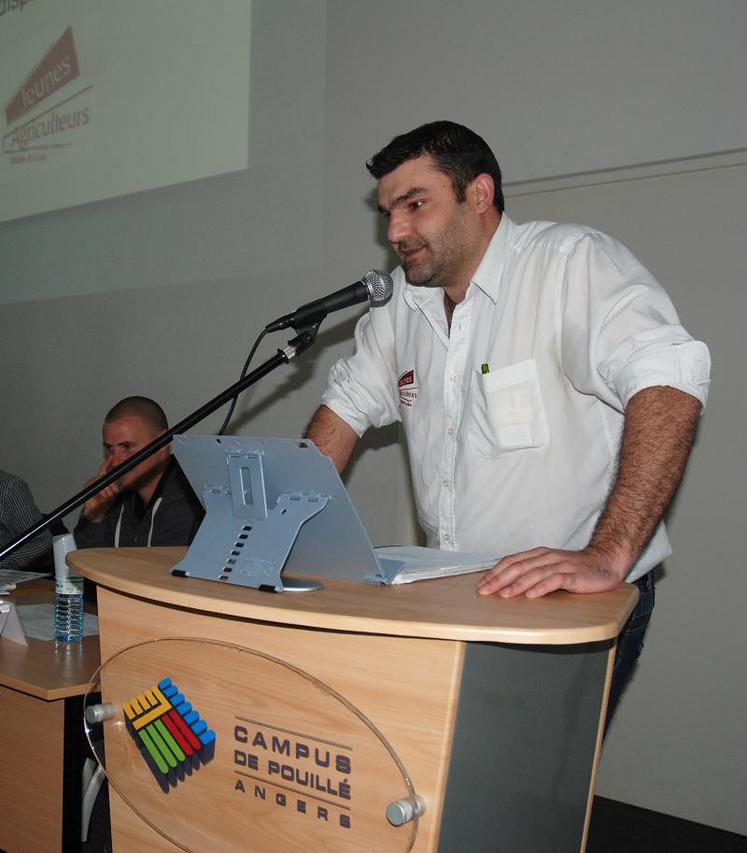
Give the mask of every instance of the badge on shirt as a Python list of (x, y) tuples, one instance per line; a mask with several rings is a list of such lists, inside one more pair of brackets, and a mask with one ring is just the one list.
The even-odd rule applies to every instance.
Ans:
[(415, 372), (413, 368), (401, 374), (398, 380), (398, 386), (401, 405), (406, 407), (411, 408), (418, 395), (418, 388), (415, 382)]

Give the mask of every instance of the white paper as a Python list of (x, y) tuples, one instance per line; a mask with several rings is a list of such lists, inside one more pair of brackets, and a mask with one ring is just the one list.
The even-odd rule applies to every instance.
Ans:
[(445, 577), (484, 570), (491, 567), (501, 558), (497, 555), (474, 552), (459, 552), (413, 546), (387, 546), (374, 549), (377, 557), (403, 562), (404, 566), (391, 580), (392, 584), (402, 584), (420, 580)]
[[(42, 603), (30, 605), (21, 605), (16, 608), (24, 628), (26, 636), (41, 640), (54, 640), (54, 603)], [(99, 634), (98, 620), (96, 615), (84, 613), (83, 636)]]

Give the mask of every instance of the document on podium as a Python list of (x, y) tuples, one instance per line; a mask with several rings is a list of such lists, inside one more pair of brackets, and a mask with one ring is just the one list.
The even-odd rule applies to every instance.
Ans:
[(432, 579), (486, 570), (494, 565), (500, 559), (499, 555), (471, 552), (446, 551), (418, 546), (388, 546), (374, 548), (379, 566), (378, 573), (365, 573), (364, 580), (389, 585), (405, 584), (419, 580)]

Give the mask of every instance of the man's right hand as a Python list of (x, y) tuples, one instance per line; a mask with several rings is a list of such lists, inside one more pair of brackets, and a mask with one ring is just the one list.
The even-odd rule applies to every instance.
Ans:
[[(107, 511), (119, 493), (120, 489), (116, 481), (103, 488), (83, 505), (82, 515), (89, 523), (99, 523), (104, 520)], [(87, 487), (110, 471), (113, 467), (109, 461), (105, 460), (102, 464), (97, 474), (84, 483), (83, 489)]]

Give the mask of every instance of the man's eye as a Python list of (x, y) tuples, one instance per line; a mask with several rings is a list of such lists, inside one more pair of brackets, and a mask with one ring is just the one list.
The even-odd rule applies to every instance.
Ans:
[(409, 203), (408, 207), (412, 210), (416, 210), (422, 207), (425, 201), (421, 200), (414, 200)]

